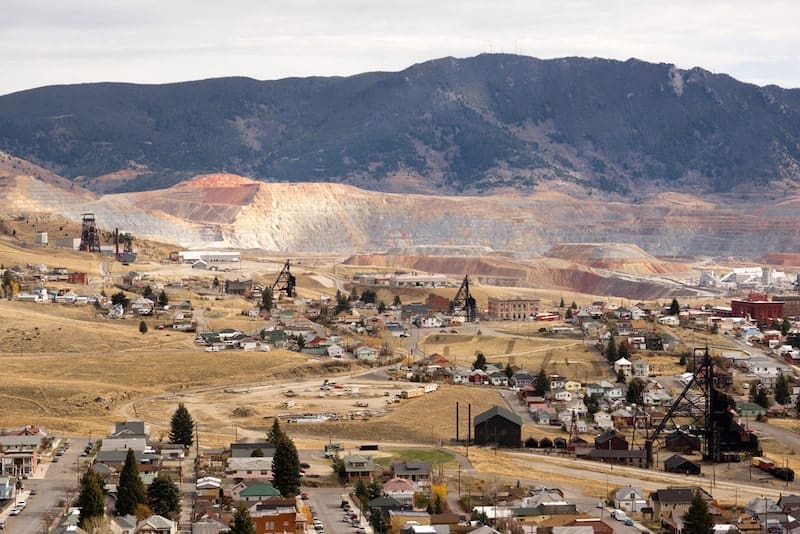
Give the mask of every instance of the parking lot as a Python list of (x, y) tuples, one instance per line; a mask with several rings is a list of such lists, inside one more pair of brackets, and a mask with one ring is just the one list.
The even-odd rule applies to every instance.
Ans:
[[(316, 516), (322, 523), (324, 530), (318, 532), (326, 534), (356, 534), (358, 527), (364, 528), (367, 534), (371, 534), (371, 530), (359, 510), (352, 505), (356, 504), (350, 501), (351, 509), (356, 516), (356, 527), (351, 523), (343, 522), (344, 510), (341, 506), (342, 494), (347, 492), (345, 488), (304, 488), (303, 491), (309, 493), (309, 499), (305, 502), (309, 505)], [(313, 524), (309, 526), (309, 531), (314, 531)]]

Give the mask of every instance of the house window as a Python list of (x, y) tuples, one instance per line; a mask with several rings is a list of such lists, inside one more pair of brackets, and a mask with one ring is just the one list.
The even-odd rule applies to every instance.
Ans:
[(273, 521), (268, 521), (265, 523), (265, 527), (267, 531), (274, 531), (275, 529), (275, 522)]

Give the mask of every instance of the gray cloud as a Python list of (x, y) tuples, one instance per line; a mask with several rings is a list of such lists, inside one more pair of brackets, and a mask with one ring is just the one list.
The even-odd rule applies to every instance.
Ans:
[(153, 83), (233, 75), (262, 79), (314, 75), (346, 75), (369, 70), (399, 70), (413, 63), (449, 55), (463, 57), (485, 52), (514, 52), (545, 58), (575, 55), (619, 59), (634, 57), (649, 61), (674, 63), (683, 68), (699, 66), (753, 83), (800, 87), (800, 56), (793, 52), (800, 46), (800, 34), (794, 27), (800, 18), (800, 4), (786, 0), (743, 1), (689, 0), (658, 1), (506, 0), (502, 2), (466, 1), (252, 0), (208, 1), (102, 0), (5, 0), (0, 25), (0, 94), (43, 85), (98, 81), (124, 81)]

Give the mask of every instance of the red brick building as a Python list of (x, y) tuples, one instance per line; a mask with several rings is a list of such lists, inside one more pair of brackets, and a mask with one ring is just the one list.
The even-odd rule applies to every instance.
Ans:
[(304, 532), (305, 520), (297, 511), (295, 499), (287, 498), (285, 499), (279, 498), (273, 499), (266, 499), (256, 504), (249, 509), (253, 523), (256, 528), (256, 534), (295, 534)]
[(527, 297), (515, 296), (491, 296), (488, 300), (488, 313), (490, 320), (526, 320), (537, 313), (540, 299)]
[(749, 317), (753, 320), (759, 323), (768, 323), (773, 319), (780, 319), (784, 317), (784, 302), (774, 301), (767, 300), (767, 295), (756, 293), (750, 293), (745, 300), (736, 299), (731, 301), (732, 316), (737, 317)]

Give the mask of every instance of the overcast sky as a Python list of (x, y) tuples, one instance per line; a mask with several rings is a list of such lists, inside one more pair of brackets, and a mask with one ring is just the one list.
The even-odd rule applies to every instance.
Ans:
[(384, 0), (1, 0), (0, 11), (0, 94), (51, 84), (108, 81), (156, 83), (235, 75), (264, 79), (316, 75), (348, 75), (371, 70), (401, 70), (411, 64), (445, 56), (467, 57), (486, 52), (518, 53), (543, 58), (579, 56), (625, 59), (634, 57), (648, 61), (673, 63), (684, 69), (699, 66), (753, 83), (800, 87), (800, 3), (796, 0), (629, 0), (625, 1), (603, 0)]

